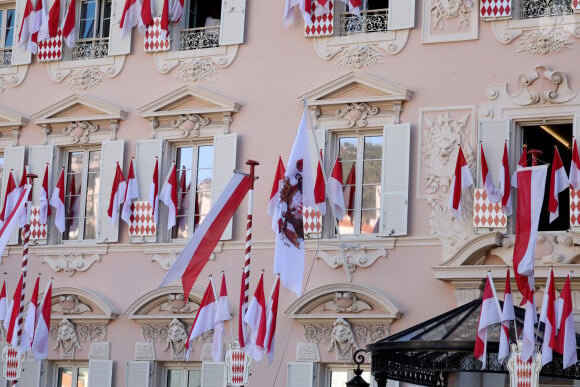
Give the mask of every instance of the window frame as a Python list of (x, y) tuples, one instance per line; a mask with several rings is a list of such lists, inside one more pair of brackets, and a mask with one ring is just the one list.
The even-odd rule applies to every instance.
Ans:
[(161, 387), (169, 387), (168, 380), (170, 371), (181, 371), (182, 375), (182, 382), (180, 387), (188, 387), (189, 372), (194, 371), (199, 372), (200, 387), (201, 386), (202, 376), (202, 362), (168, 362), (162, 364), (161, 379)]
[[(0, 51), (1, 55), (0, 60), (0, 67), (7, 67), (11, 66), (12, 62), (12, 57), (13, 49), (15, 45), (16, 29), (16, 10), (15, 5), (13, 9), (10, 5), (2, 5), (0, 8)], [(8, 14), (12, 11), (12, 26), (9, 28), (7, 25), (8, 19)], [(7, 45), (8, 35), (8, 31), (10, 28), (12, 30), (12, 42), (10, 42), (10, 45)], [(5, 57), (9, 55), (8, 59)]]
[(54, 363), (52, 367), (53, 373), (52, 378), (52, 382), (51, 386), (60, 387), (58, 383), (59, 375), (59, 369), (64, 368), (73, 368), (73, 378), (72, 378), (75, 382), (75, 387), (79, 387), (76, 383), (78, 377), (79, 369), (86, 368), (86, 377), (88, 383), (89, 377), (89, 362), (76, 361), (66, 362), (59, 361)]

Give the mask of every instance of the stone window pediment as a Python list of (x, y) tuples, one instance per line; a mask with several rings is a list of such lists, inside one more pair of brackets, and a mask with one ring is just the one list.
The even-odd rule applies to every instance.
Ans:
[(88, 320), (105, 324), (119, 316), (119, 311), (105, 298), (96, 294), (89, 290), (69, 287), (53, 288), (52, 296), (51, 319), (56, 320), (68, 319), (74, 322), (78, 322)]
[(26, 125), (28, 123), (28, 119), (21, 115), (6, 108), (0, 106), (0, 146), (4, 147), (17, 146), (20, 133), (21, 127)]
[(153, 290), (143, 295), (133, 302), (127, 309), (125, 313), (129, 319), (142, 323), (155, 321), (168, 323), (174, 318), (192, 322), (198, 309), (203, 297), (203, 292), (195, 288), (191, 290), (187, 301), (185, 301), (182, 288), (178, 286), (169, 286)]

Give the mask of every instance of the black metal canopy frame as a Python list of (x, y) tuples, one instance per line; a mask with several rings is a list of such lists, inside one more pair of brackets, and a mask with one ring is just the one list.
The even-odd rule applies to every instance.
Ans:
[[(480, 298), (375, 343), (367, 345), (366, 349), (371, 355), (371, 372), (380, 387), (385, 387), (387, 380), (396, 380), (425, 386), (446, 387), (449, 373), (460, 372), (475, 372), (508, 373), (505, 362), (500, 363), (497, 358), (499, 345), (499, 325), (488, 328), (487, 355), (487, 369), (482, 371), (480, 361), (474, 358), (473, 353), (479, 320), (481, 302)], [(580, 363), (562, 370), (562, 357), (554, 352), (554, 360), (543, 367), (540, 376), (573, 379), (580, 379)], [(517, 334), (520, 336), (523, 325), (525, 311), (521, 308), (515, 307)], [(543, 341), (543, 322), (541, 324), (536, 341), (539, 348)], [(515, 331), (512, 324), (510, 328), (510, 342), (515, 342)], [(579, 355), (580, 335), (576, 334), (576, 340)]]

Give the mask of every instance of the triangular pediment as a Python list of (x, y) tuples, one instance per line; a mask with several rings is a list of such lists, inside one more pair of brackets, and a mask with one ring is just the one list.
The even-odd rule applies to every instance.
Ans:
[(308, 105), (312, 106), (331, 105), (335, 105), (347, 103), (402, 101), (408, 101), (412, 95), (412, 91), (398, 85), (364, 74), (354, 72), (350, 72), (334, 80), (311, 91), (305, 95)]
[(137, 109), (143, 118), (157, 117), (164, 117), (194, 114), (204, 114), (224, 112), (238, 112), (240, 107), (235, 101), (222, 97), (202, 89), (188, 85), (185, 85), (176, 90), (157, 99)]
[(126, 118), (127, 113), (117, 106), (108, 103), (89, 96), (74, 94), (49, 106), (33, 115), (33, 122), (38, 125), (56, 123), (67, 123), (77, 121), (119, 120)]
[(0, 127), (9, 127), (22, 126), (26, 124), (28, 120), (23, 116), (4, 107), (0, 106)]

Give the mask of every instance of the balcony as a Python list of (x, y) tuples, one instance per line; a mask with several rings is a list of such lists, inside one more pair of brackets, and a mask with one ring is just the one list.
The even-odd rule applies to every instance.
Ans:
[(12, 49), (11, 47), (9, 48), (0, 48), (0, 68), (7, 67), (11, 65), (12, 59)]
[(552, 16), (573, 15), (573, 9), (571, 4), (571, 0), (522, 0), (520, 4), (520, 12), (519, 19), (529, 19)]
[(220, 27), (218, 26), (211, 26), (213, 27), (208, 27), (185, 29), (180, 32), (180, 37), (179, 50), (193, 50), (216, 47), (219, 47)]
[(340, 32), (341, 36), (346, 36), (355, 34), (387, 31), (388, 13), (388, 9), (377, 9), (373, 10), (361, 11), (360, 17), (350, 12), (340, 14)]
[(109, 38), (81, 39), (77, 40), (76, 44), (73, 50), (72, 56), (73, 60), (81, 60), (103, 58), (108, 56)]

